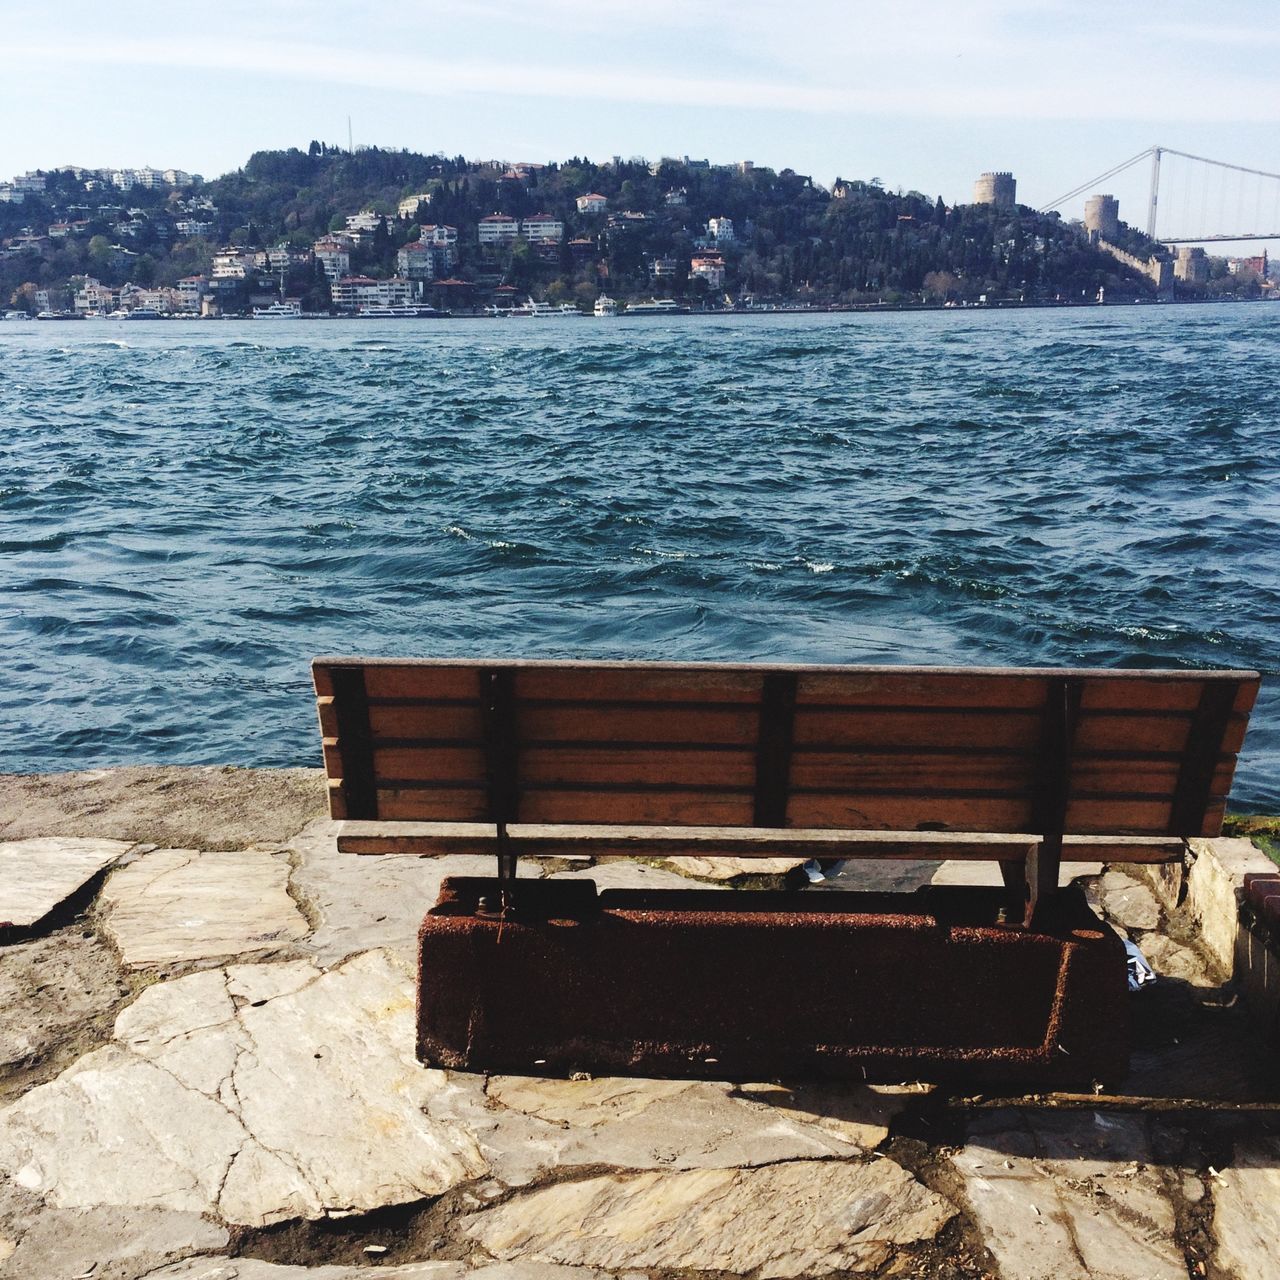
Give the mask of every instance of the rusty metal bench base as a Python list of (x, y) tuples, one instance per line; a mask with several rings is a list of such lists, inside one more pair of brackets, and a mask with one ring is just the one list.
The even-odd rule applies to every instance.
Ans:
[(564, 1075), (574, 1072), (752, 1080), (814, 1074), (875, 1080), (920, 1079), (1057, 1084), (1119, 1081), (1127, 1071), (1129, 1015), (1123, 948), (1074, 889), (1056, 895), (1052, 916), (1032, 931), (997, 923), (1004, 895), (992, 890), (942, 886), (914, 894), (814, 894), (596, 890), (591, 881), (521, 881), (515, 914), (504, 919), (477, 911), (481, 896), (497, 902), (496, 880), (447, 879), (420, 932), (418, 1056), (426, 1065), (476, 1071)]

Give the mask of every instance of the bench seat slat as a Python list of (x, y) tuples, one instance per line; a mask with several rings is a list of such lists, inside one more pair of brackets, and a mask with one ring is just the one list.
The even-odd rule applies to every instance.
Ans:
[[(508, 826), (508, 836), (529, 855), (586, 854), (595, 857), (677, 856), (682, 853), (704, 857), (718, 852), (737, 857), (816, 856), (820, 857), (963, 860), (1020, 860), (1038, 840), (1037, 835), (902, 831), (782, 830), (747, 828), (518, 823)], [(423, 855), (450, 853), (494, 853), (496, 838), (492, 822), (343, 822), (338, 829), (338, 848), (346, 853)], [(1180, 859), (1185, 849), (1185, 841), (1172, 837), (1066, 836), (1063, 845), (1067, 860), (1153, 863)]]

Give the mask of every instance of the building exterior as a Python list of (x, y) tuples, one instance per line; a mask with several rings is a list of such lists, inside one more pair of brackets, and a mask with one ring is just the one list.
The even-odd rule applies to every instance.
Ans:
[(432, 244), (420, 241), (405, 244), (397, 253), (397, 268), (400, 275), (407, 279), (415, 281), (427, 281), (435, 278), (435, 264)]
[(442, 277), (448, 274), (457, 263), (458, 253), (458, 233), (456, 227), (449, 225), (423, 224), (420, 229), (420, 243), (430, 247), (435, 277)]
[(690, 266), (690, 278), (705, 280), (710, 289), (718, 289), (723, 287), (725, 275), (724, 261), (718, 257), (709, 256), (693, 257)]
[(326, 276), (331, 282), (348, 275), (350, 268), (350, 252), (348, 247), (336, 239), (326, 238), (313, 243), (313, 253), (316, 260), (320, 262)]
[(1088, 198), (1085, 205), (1084, 222), (1085, 229), (1092, 239), (1094, 235), (1113, 241), (1118, 237), (1119, 231), (1118, 200), (1111, 194), (1096, 194)]
[(187, 218), (177, 220), (175, 224), (178, 234), (187, 238), (208, 238), (214, 233), (214, 223), (204, 220)]
[(588, 193), (577, 197), (576, 204), (579, 213), (590, 215), (600, 214), (606, 212), (608, 208), (608, 198), (598, 193)]
[(732, 219), (725, 217), (712, 217), (707, 224), (707, 233), (710, 240), (718, 246), (732, 244), (737, 240)]
[(115, 308), (115, 294), (111, 288), (103, 285), (93, 277), (85, 277), (82, 285), (74, 295), (74, 309), (78, 314), (97, 313), (107, 313)]
[(207, 279), (200, 274), (179, 279), (174, 291), (176, 296), (178, 311), (189, 314), (199, 314), (201, 310), (201, 301), (207, 291)]
[(11, 184), (14, 189), (26, 193), (35, 193), (44, 192), (46, 185), (46, 176), (42, 173), (30, 171), (22, 175), (18, 175), (14, 177)]
[(253, 254), (234, 250), (225, 250), (213, 255), (211, 274), (211, 278), (217, 280), (242, 280), (246, 278), (251, 267), (255, 266)]
[(356, 236), (373, 232), (381, 220), (381, 215), (371, 210), (365, 210), (358, 213), (346, 216), (345, 222), (347, 231)]
[(671, 278), (676, 275), (678, 266), (677, 259), (673, 257), (654, 257), (650, 263), (649, 268), (651, 278), (655, 279), (664, 278)]
[(520, 226), (516, 219), (500, 214), (494, 214), (482, 218), (478, 225), (478, 234), (479, 242), (482, 246), (489, 245), (512, 244), (520, 235)]
[(664, 196), (664, 201), (667, 207), (683, 207), (687, 205), (687, 189), (683, 188), (667, 190)]
[(1209, 261), (1203, 248), (1199, 246), (1184, 245), (1178, 247), (1174, 267), (1174, 278), (1185, 283), (1196, 284), (1206, 283), (1209, 278)]
[(400, 278), (377, 280), (366, 277), (344, 277), (331, 284), (331, 297), (334, 305), (340, 309), (353, 310), (376, 306), (403, 306), (414, 302), (415, 288), (410, 281)]
[(1262, 255), (1229, 259), (1227, 263), (1227, 270), (1231, 275), (1236, 276), (1253, 277), (1262, 282), (1268, 278), (1268, 257), (1265, 249)]
[(1003, 171), (982, 173), (974, 184), (973, 204), (991, 204), (998, 208), (1007, 209), (1013, 208), (1016, 202), (1016, 181), (1011, 172)]
[(5, 203), (24, 203), (27, 192), (18, 189), (9, 183), (0, 183), (0, 202)]
[(424, 192), (407, 197), (398, 203), (397, 216), (402, 219), (413, 219), (416, 215), (421, 204), (430, 204), (432, 197), (432, 193)]
[(540, 212), (524, 220), (521, 226), (522, 234), (531, 242), (556, 242), (562, 238), (564, 231), (564, 223), (549, 213)]

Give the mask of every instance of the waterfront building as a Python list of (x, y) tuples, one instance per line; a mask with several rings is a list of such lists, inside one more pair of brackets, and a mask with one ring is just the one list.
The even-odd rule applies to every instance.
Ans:
[(709, 288), (716, 289), (723, 287), (725, 276), (725, 269), (723, 259), (715, 256), (693, 257), (690, 266), (690, 277), (705, 280)]
[(511, 244), (518, 238), (520, 231), (518, 220), (508, 216), (496, 213), (480, 219), (478, 226), (479, 243), (483, 246), (488, 245)]
[(999, 171), (997, 172), (985, 172), (979, 176), (974, 185), (973, 204), (990, 204), (1002, 209), (1012, 209), (1016, 202), (1016, 180), (1010, 171)]
[(1248, 257), (1232, 258), (1227, 261), (1227, 272), (1234, 276), (1253, 277), (1260, 281), (1265, 281), (1268, 276), (1268, 257), (1265, 249), (1261, 255)]
[(86, 276), (74, 295), (73, 303), (74, 309), (78, 314), (97, 313), (107, 313), (114, 309), (116, 304), (116, 296), (113, 290), (92, 277)]
[(313, 253), (316, 260), (320, 262), (326, 276), (331, 282), (347, 275), (350, 269), (350, 254), (348, 246), (335, 238), (331, 237), (315, 241), (313, 245)]
[(208, 282), (204, 276), (198, 274), (180, 279), (177, 283), (175, 290), (178, 311), (190, 314), (198, 314), (201, 309), (201, 302), (208, 290)]
[(355, 310), (367, 307), (405, 306), (414, 302), (416, 290), (413, 283), (406, 279), (395, 277), (384, 280), (377, 280), (366, 277), (344, 277), (331, 284), (331, 295), (334, 305), (340, 309)]
[(523, 221), (521, 228), (524, 237), (531, 242), (555, 242), (562, 238), (564, 231), (564, 223), (549, 213), (540, 212)]
[(1111, 194), (1094, 194), (1085, 202), (1084, 227), (1090, 238), (1099, 237), (1112, 241), (1116, 240), (1119, 234), (1118, 200)]
[(606, 212), (608, 208), (608, 198), (595, 192), (576, 197), (576, 205), (579, 213), (587, 215), (593, 215)]

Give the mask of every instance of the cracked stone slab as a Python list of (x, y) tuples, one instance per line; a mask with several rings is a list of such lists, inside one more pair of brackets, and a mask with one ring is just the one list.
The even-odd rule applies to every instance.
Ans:
[[(389, 948), (411, 962), (416, 955), (417, 935), (423, 916), (438, 899), (441, 882), (447, 876), (494, 876), (497, 860), (485, 855), (453, 855), (421, 858), (403, 855), (356, 855), (337, 850), (334, 824), (326, 820), (310, 824), (291, 844), (294, 861), (293, 884), (312, 914), (314, 928), (303, 948), (326, 966), (358, 952), (375, 948)], [(516, 870), (521, 877), (540, 876), (540, 866), (531, 860), (520, 860)]]
[(230, 1238), (227, 1230), (193, 1213), (179, 1213), (152, 1207), (71, 1209), (46, 1209), (31, 1218), (8, 1260), (0, 1263), (0, 1280), (70, 1280), (74, 1277), (88, 1277), (92, 1280), (132, 1280), (178, 1259), (227, 1247)]
[(961, 1176), (972, 1217), (1003, 1274), (1031, 1280), (1184, 1280), (1188, 1269), (1175, 1239), (1175, 1213), (1159, 1174), (1143, 1120), (1100, 1113), (1026, 1115), (1001, 1110), (984, 1117), (972, 1127), (968, 1143), (951, 1161)]
[(129, 968), (229, 957), (276, 949), (306, 934), (309, 925), (288, 893), (289, 864), (286, 855), (262, 851), (211, 851), (158, 849), (111, 873), (99, 898), (106, 930)]
[[(616, 889), (678, 889), (687, 890), (691, 888), (689, 877), (664, 868), (626, 859), (608, 859), (586, 868), (553, 873), (548, 879), (593, 880), (599, 890)], [(721, 889), (727, 886), (716, 884), (701, 887)]]
[[(933, 873), (930, 883), (936, 885), (976, 886), (983, 887), (1003, 887), (1003, 880), (999, 864), (994, 862), (966, 860), (950, 860), (942, 863)], [(1080, 877), (1094, 877), (1103, 874), (1103, 864), (1096, 862), (1062, 862), (1060, 869), (1059, 883), (1065, 885)]]
[(369, 952), (326, 974), (307, 962), (232, 966), (152, 986), (117, 1017), (113, 1043), (87, 1055), (49, 1084), (36, 1087), (0, 1114), (0, 1168), (12, 1170), (16, 1184), (60, 1208), (147, 1204), (181, 1212), (208, 1213), (230, 1223), (259, 1226), (286, 1219), (359, 1211), (436, 1196), (487, 1171), (476, 1141), (465, 1128), (423, 1114), (436, 1079), (413, 1059), (413, 987), (408, 972), (385, 952)]
[(807, 862), (807, 857), (704, 857), (691, 855), (666, 858), (663, 863), (683, 876), (715, 881), (726, 881), (742, 877), (780, 877)]
[(723, 1271), (762, 1279), (876, 1270), (892, 1257), (896, 1247), (930, 1240), (954, 1215), (954, 1208), (890, 1159), (865, 1163), (797, 1161), (749, 1169), (713, 1169), (594, 1177), (533, 1190), (463, 1220), (463, 1232), (493, 1256), (617, 1270)]
[(1234, 1162), (1213, 1181), (1213, 1234), (1217, 1243), (1216, 1262), (1240, 1280), (1280, 1280), (1280, 1254), (1277, 1250), (1277, 1226), (1280, 1221), (1280, 1137), (1261, 1137), (1237, 1142)]
[(0, 927), (26, 928), (35, 925), (102, 871), (123, 856), (133, 846), (131, 841), (62, 837), (0, 841)]
[(524, 1185), (552, 1171), (604, 1165), (624, 1170), (746, 1167), (784, 1160), (858, 1157), (863, 1150), (849, 1133), (825, 1128), (812, 1117), (748, 1096), (738, 1096), (731, 1084), (673, 1080), (603, 1077), (577, 1081), (528, 1077), (493, 1077), (486, 1088), (481, 1077), (450, 1072), (429, 1105), (429, 1113), (463, 1122), (475, 1133), (494, 1175), (510, 1186)]
[(372, 1274), (386, 1280), (608, 1280), (602, 1273), (587, 1269), (526, 1262), (496, 1263), (474, 1267), (462, 1262), (422, 1262), (371, 1268), (342, 1265), (304, 1266), (272, 1263), (255, 1259), (205, 1258), (192, 1260), (149, 1272), (138, 1280), (368, 1280)]
[(1160, 922), (1160, 908), (1154, 893), (1148, 885), (1120, 872), (1110, 871), (1103, 876), (1098, 886), (1101, 905), (1108, 919), (1128, 930), (1147, 931), (1156, 929)]

